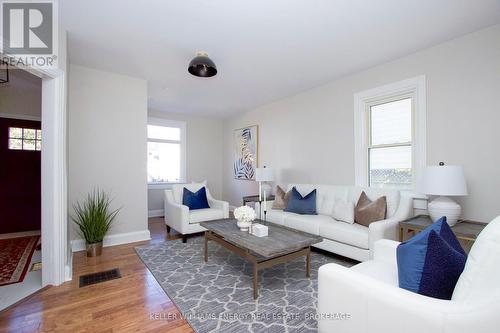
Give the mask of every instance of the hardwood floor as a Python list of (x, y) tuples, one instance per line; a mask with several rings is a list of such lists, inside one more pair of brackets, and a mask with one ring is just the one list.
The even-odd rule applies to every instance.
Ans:
[[(75, 253), (73, 259), (73, 280), (57, 287), (49, 287), (12, 307), (0, 313), (0, 332), (87, 332), (91, 333), (132, 332), (193, 332), (188, 323), (181, 318), (178, 310), (133, 250), (135, 246), (162, 242), (166, 240), (166, 230), (162, 218), (152, 218), (149, 222), (152, 240), (148, 242), (143, 242), (104, 248), (102, 256), (98, 258), (87, 258), (84, 252)], [(79, 275), (111, 269), (120, 268), (123, 278), (81, 288), (78, 287)], [(180, 237), (174, 235), (167, 237), (169, 241)]]

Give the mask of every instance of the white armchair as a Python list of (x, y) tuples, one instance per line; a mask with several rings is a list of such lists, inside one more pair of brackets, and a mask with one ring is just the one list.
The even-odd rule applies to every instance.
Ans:
[[(229, 218), (229, 206), (228, 202), (217, 200), (212, 197), (205, 183), (192, 183), (190, 184), (177, 184), (173, 185), (171, 190), (165, 190), (165, 199), (164, 203), (165, 215), (165, 223), (167, 227), (167, 233), (172, 228), (181, 234), (183, 242), (185, 243), (189, 234), (198, 233), (207, 230), (198, 224), (201, 222), (225, 218)], [(186, 206), (182, 204), (183, 191), (184, 187), (193, 192), (195, 192), (205, 186), (208, 201), (210, 208), (191, 210)]]
[(372, 332), (397, 333), (403, 332), (408, 333), (460, 333), (471, 332), (492, 333), (498, 331), (498, 319), (500, 315), (500, 285), (497, 281), (500, 277), (500, 266), (497, 261), (500, 256), (500, 217), (496, 217), (481, 233), (469, 253), (465, 268), (458, 281), (451, 300), (440, 300), (418, 294), (399, 288), (398, 283), (396, 256), (396, 248), (399, 243), (391, 240), (380, 240), (375, 244), (374, 259), (348, 268), (334, 264), (328, 264), (319, 268), (318, 298), (318, 318), (319, 332), (365, 333)]

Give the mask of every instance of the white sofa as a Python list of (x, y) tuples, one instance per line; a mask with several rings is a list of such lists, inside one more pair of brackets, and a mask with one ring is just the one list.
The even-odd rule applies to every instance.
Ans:
[[(413, 216), (413, 199), (409, 196), (401, 195), (400, 191), (394, 190), (366, 188), (351, 186), (317, 185), (307, 184), (289, 184), (287, 191), (291, 190), (294, 186), (303, 196), (316, 188), (316, 207), (318, 215), (303, 215), (271, 209), (273, 201), (267, 202), (267, 221), (275, 223), (313, 234), (322, 236), (324, 240), (313, 246), (321, 249), (360, 261), (365, 261), (369, 259), (375, 242), (382, 238), (396, 240), (398, 236), (399, 222)], [(381, 196), (387, 196), (387, 215), (385, 220), (374, 222), (367, 227), (356, 223), (352, 224), (335, 220), (332, 216), (333, 207), (335, 200), (351, 201), (355, 206), (363, 190), (372, 201)], [(256, 209), (259, 215), (260, 206), (257, 202)]]
[[(174, 229), (182, 235), (182, 239), (185, 244), (187, 235), (207, 230), (198, 224), (201, 222), (229, 217), (229, 206), (228, 202), (216, 200), (212, 197), (208, 188), (205, 182), (202, 183), (176, 184), (169, 190), (165, 190), (164, 206), (165, 212), (165, 223), (167, 226), (167, 232), (170, 232), (170, 228)], [(186, 206), (182, 204), (183, 200), (183, 191), (185, 187), (192, 192), (195, 192), (205, 186), (208, 201), (210, 208), (191, 210)]]
[[(398, 242), (382, 240), (375, 244), (374, 259), (349, 268), (334, 264), (327, 264), (319, 268), (318, 306), (319, 332), (366, 333), (370, 332), (397, 333), (461, 333), (472, 332), (491, 333), (500, 331), (500, 267), (499, 263), (500, 253), (500, 217), (496, 217), (481, 233), (475, 242), (468, 256), (466, 264), (456, 286), (451, 300), (441, 300), (421, 295), (399, 288), (396, 258), (396, 249)], [(330, 314), (338, 314), (336, 318)]]

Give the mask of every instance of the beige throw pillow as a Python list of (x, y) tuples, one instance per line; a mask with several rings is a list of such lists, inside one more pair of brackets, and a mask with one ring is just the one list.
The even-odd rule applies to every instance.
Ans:
[(272, 206), (272, 209), (277, 209), (282, 210), (286, 208), (288, 203), (289, 198), (291, 194), (291, 191), (290, 191), (286, 193), (285, 192), (280, 186), (277, 186), (276, 192), (275, 199)]
[(359, 199), (355, 208), (355, 222), (362, 225), (368, 227), (370, 223), (377, 221), (384, 220), (386, 216), (387, 205), (385, 195), (373, 201), (369, 199), (364, 191), (363, 191)]

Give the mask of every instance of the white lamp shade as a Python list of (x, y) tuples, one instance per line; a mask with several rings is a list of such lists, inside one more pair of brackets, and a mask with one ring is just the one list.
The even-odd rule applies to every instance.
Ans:
[(255, 180), (258, 181), (263, 182), (270, 181), (274, 181), (274, 172), (272, 168), (256, 168), (256, 174)]
[(440, 166), (429, 166), (424, 169), (423, 176), (420, 184), (418, 188), (420, 192), (430, 195), (449, 196), (464, 196), (468, 194), (463, 168), (462, 166), (452, 165), (444, 165)]

